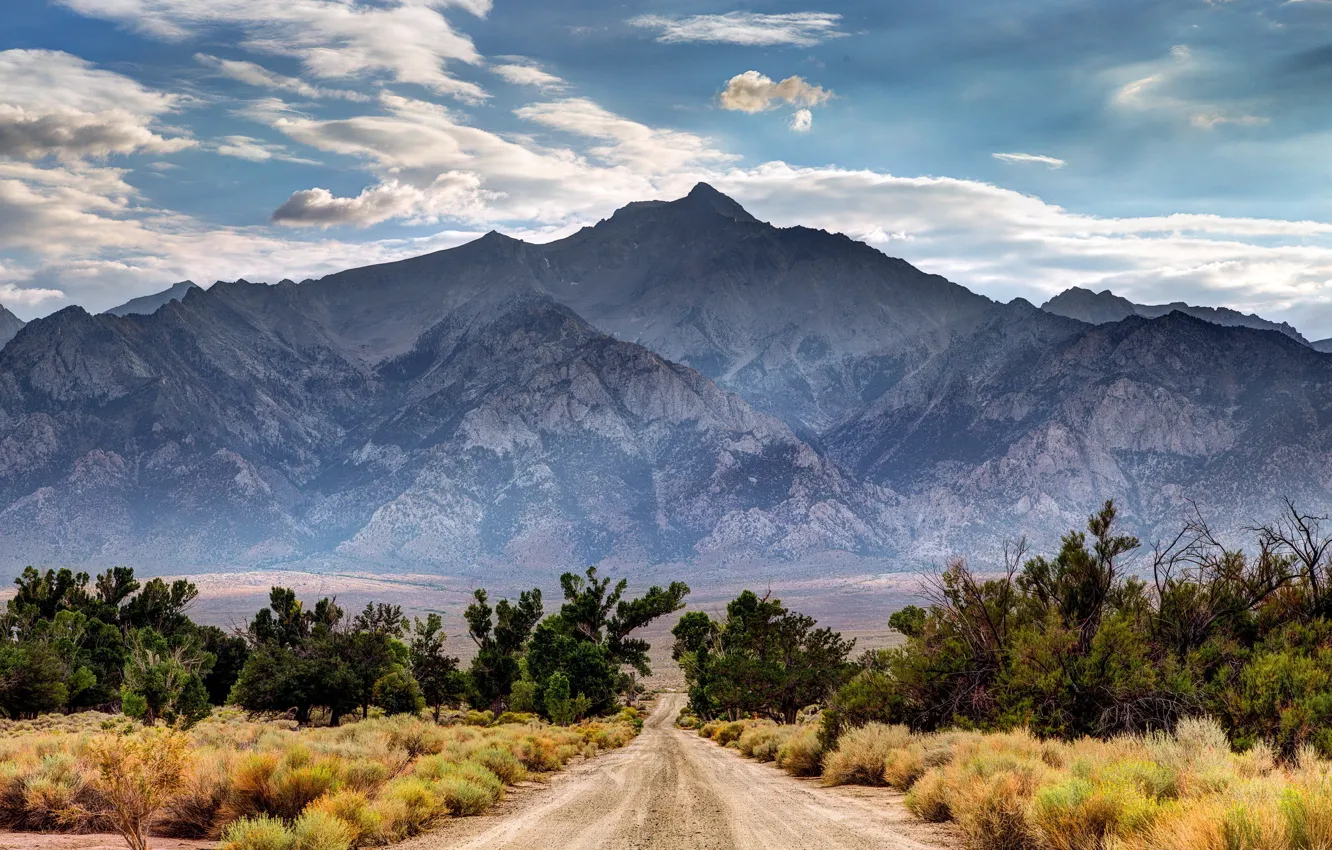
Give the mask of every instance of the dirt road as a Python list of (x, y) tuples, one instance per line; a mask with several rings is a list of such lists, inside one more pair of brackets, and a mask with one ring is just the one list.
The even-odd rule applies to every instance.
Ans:
[(912, 822), (901, 805), (900, 795), (881, 789), (828, 789), (787, 776), (771, 766), (755, 763), (672, 725), (685, 700), (682, 694), (665, 694), (640, 735), (629, 747), (580, 765), (542, 788), (521, 790), (494, 814), (451, 822), (444, 829), (404, 845), (403, 850), (661, 850), (916, 850), (956, 845), (942, 829)]

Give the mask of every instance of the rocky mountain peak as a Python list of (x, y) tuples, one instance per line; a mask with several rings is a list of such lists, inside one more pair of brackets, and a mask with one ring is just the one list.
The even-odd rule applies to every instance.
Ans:
[(0, 305), (0, 347), (2, 347), (10, 340), (24, 327), (25, 323), (14, 314), (2, 305)]

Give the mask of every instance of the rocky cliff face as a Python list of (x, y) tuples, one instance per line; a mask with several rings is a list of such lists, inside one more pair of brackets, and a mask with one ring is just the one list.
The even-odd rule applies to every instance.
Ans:
[(1241, 530), (1289, 494), (1314, 511), (1332, 510), (1332, 358), (1285, 334), (1202, 321), (1177, 311), (1092, 325), (1017, 301), (1001, 305), (836, 234), (762, 224), (726, 197), (703, 185), (680, 201), (636, 203), (562, 241), (534, 246), (494, 233), (456, 249), (298, 284), (221, 283), (164, 300), (152, 313), (92, 316), (74, 306), (22, 327), (0, 353), (0, 556), (9, 571), (29, 562), (182, 569), (332, 559), (368, 567), (451, 571), (509, 565), (556, 570), (609, 558), (634, 563), (754, 559), (828, 563), (827, 553), (870, 559), (874, 569), (908, 568), (958, 552), (984, 558), (1005, 538), (1023, 533), (1046, 545), (1108, 497), (1121, 502), (1131, 526), (1148, 537), (1173, 525), (1194, 500), (1221, 526)]
[(452, 294), (451, 309), (405, 348), (385, 317), (395, 306), (369, 297), (357, 322), (343, 281), (308, 285), (217, 284), (147, 316), (91, 316), (74, 307), (34, 323), (0, 355), (0, 503), (7, 569), (31, 561), (127, 561), (163, 566), (247, 564), (329, 555), (384, 565), (398, 563), (448, 568), (495, 562), (564, 569), (612, 556), (650, 562), (736, 555), (789, 558), (823, 550), (877, 551), (886, 546), (883, 516), (892, 494), (847, 477), (777, 419), (760, 413), (693, 370), (603, 334), (516, 275), (506, 283)]

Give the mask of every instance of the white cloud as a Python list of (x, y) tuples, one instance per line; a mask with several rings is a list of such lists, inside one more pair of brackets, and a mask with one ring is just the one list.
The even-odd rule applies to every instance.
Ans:
[(536, 63), (517, 57), (511, 57), (514, 61), (492, 66), (491, 70), (505, 80), (516, 85), (530, 86), (546, 91), (560, 91), (567, 88), (567, 83), (559, 77), (544, 70)]
[(781, 103), (805, 107), (819, 106), (834, 96), (831, 91), (809, 83), (799, 76), (791, 76), (777, 83), (754, 69), (732, 77), (727, 83), (719, 98), (721, 106), (728, 110), (756, 113), (777, 107)]
[(802, 108), (793, 113), (789, 122), (789, 128), (795, 132), (807, 132), (811, 129), (813, 117), (811, 110), (807, 108)]
[(62, 290), (36, 287), (25, 287), (17, 286), (11, 283), (0, 283), (0, 303), (12, 308), (13, 306), (34, 307), (55, 300), (63, 300), (66, 296)]
[(212, 147), (216, 153), (253, 162), (264, 162), (275, 160), (303, 164), (319, 165), (316, 161), (292, 155), (284, 146), (270, 143), (244, 135), (226, 136)]
[(737, 158), (713, 148), (708, 139), (691, 133), (653, 128), (612, 113), (586, 98), (571, 98), (553, 102), (532, 104), (514, 111), (519, 117), (586, 138), (608, 142), (588, 148), (590, 154), (613, 164), (629, 166), (640, 173), (649, 174), (669, 173), (693, 164), (731, 160)]
[(467, 209), (478, 209), (488, 198), (476, 176), (454, 172), (440, 175), (426, 189), (418, 188), (393, 180), (366, 188), (355, 198), (338, 198), (326, 189), (318, 188), (296, 192), (273, 213), (272, 218), (275, 223), (303, 226), (327, 227), (341, 225), (364, 227), (392, 219), (404, 219), (411, 223), (436, 222), (444, 216), (463, 218)]
[(248, 85), (290, 92), (309, 98), (335, 98), (363, 102), (371, 100), (370, 96), (355, 91), (314, 86), (298, 78), (277, 74), (253, 62), (223, 59), (202, 53), (195, 56), (196, 61), (219, 72), (225, 76)]
[(1045, 165), (1052, 169), (1058, 169), (1066, 165), (1065, 161), (1051, 156), (1025, 153), (993, 153), (992, 157), (997, 160), (1018, 164), (1034, 164)]
[(470, 38), (457, 32), (437, 9), (454, 4), (480, 16), (489, 12), (489, 0), (468, 0), (452, 3), (429, 0), (386, 0), (380, 4), (355, 0), (58, 0), (80, 14), (121, 22), (147, 35), (168, 40), (182, 40), (210, 27), (236, 27), (246, 34), (240, 46), (253, 51), (299, 58), (309, 73), (322, 78), (345, 79), (383, 72), (398, 82), (419, 84), (466, 102), (478, 102), (488, 97), (482, 87), (447, 74), (446, 64), (455, 61), (476, 65), (482, 60)]
[(51, 157), (67, 160), (140, 152), (169, 153), (195, 145), (193, 139), (164, 137), (153, 129), (158, 117), (176, 108), (181, 100), (175, 96), (149, 90), (126, 76), (95, 68), (83, 59), (58, 51), (16, 49), (0, 52), (0, 155), (29, 160)]
[(586, 99), (573, 98), (524, 106), (515, 113), (525, 120), (578, 137), (588, 147), (583, 155), (562, 147), (545, 147), (529, 138), (509, 138), (464, 124), (455, 114), (438, 105), (390, 95), (380, 97), (387, 114), (331, 120), (284, 116), (273, 119), (272, 126), (297, 141), (320, 150), (362, 158), (380, 181), (354, 198), (338, 198), (320, 188), (295, 193), (273, 218), (282, 224), (364, 225), (394, 217), (427, 222), (447, 218), (482, 224), (511, 221), (558, 225), (630, 200), (653, 195), (660, 184), (677, 173), (690, 175), (706, 165), (729, 162), (735, 158), (712, 147), (707, 139), (693, 134), (651, 127), (619, 116)]
[(775, 14), (761, 14), (749, 12), (731, 12), (726, 14), (677, 17), (646, 15), (631, 18), (626, 22), (631, 25), (660, 31), (657, 41), (669, 43), (688, 42), (729, 43), (750, 46), (792, 45), (809, 46), (826, 39), (846, 35), (837, 29), (842, 16), (837, 14), (814, 12)]

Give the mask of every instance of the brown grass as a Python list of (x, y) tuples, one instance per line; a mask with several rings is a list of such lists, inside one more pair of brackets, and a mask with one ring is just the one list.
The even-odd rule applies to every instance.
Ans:
[[(390, 844), (430, 828), (444, 818), (482, 813), (502, 797), (505, 787), (524, 780), (533, 772), (558, 771), (571, 760), (626, 745), (642, 724), (637, 712), (563, 728), (532, 721), (481, 727), (481, 716), (464, 717), (459, 725), (443, 726), (415, 717), (374, 718), (333, 728), (298, 729), (288, 721), (256, 722), (233, 710), (220, 710), (184, 735), (188, 751), (177, 786), (163, 797), (151, 831), (162, 836), (221, 839), (225, 850), (327, 850)], [(99, 741), (116, 740), (132, 744), (154, 734), (101, 714), (0, 724), (0, 829), (73, 832), (109, 826), (107, 802), (108, 784), (97, 757)]]

